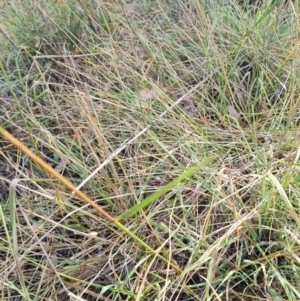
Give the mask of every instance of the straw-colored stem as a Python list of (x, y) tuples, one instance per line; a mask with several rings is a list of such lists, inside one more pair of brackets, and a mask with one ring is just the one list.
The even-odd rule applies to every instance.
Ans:
[(138, 242), (144, 247), (151, 253), (170, 265), (178, 274), (182, 273), (181, 269), (171, 262), (159, 254), (134, 234), (130, 230), (124, 226), (108, 213), (97, 204), (91, 200), (88, 196), (78, 189), (70, 182), (61, 175), (39, 157), (36, 155), (23, 144), (7, 131), (0, 126), (0, 134), (4, 137), (25, 154), (31, 159), (39, 165), (47, 172), (57, 179), (64, 185), (77, 195), (81, 199), (92, 206), (94, 208), (103, 216), (131, 237)]

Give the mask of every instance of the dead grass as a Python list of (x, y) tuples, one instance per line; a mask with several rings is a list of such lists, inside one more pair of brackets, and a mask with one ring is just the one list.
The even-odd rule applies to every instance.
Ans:
[[(170, 182), (186, 169), (213, 155), (217, 159), (134, 215), (123, 220), (125, 226), (146, 243), (180, 266), (184, 273), (176, 275), (172, 269), (104, 219), (5, 140), (0, 137), (0, 195), (1, 209), (0, 248), (0, 300), (300, 300), (299, 258), (300, 254), (299, 219), (299, 63), (298, 54), (299, 36), (298, 3), (290, 1), (263, 1), (260, 7), (244, 7), (234, 1), (178, 1), (86, 1), (48, 1), (43, 7), (39, 1), (15, 0), (5, 6), (1, 18), (1, 26), (7, 37), (1, 47), (0, 103), (1, 107), (0, 124), (113, 216), (119, 216)], [(10, 206), (9, 185), (13, 179), (19, 179), (16, 189), (15, 209)], [(10, 213), (15, 210), (15, 236)], [(11, 242), (17, 243), (17, 257)], [(190, 90), (189, 95), (179, 98)]]

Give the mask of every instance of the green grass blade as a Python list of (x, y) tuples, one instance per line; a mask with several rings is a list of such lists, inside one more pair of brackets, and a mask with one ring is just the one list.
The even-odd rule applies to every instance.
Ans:
[(164, 194), (182, 181), (186, 178), (192, 175), (196, 172), (201, 168), (207, 165), (213, 161), (215, 157), (208, 157), (195, 166), (192, 167), (185, 171), (180, 175), (172, 181), (166, 185), (156, 192), (152, 194), (146, 198), (140, 203), (134, 206), (127, 211), (120, 215), (116, 218), (116, 221), (120, 221), (136, 213), (140, 210), (151, 204), (153, 202), (158, 198)]
[(16, 209), (15, 198), (15, 194), (16, 186), (18, 181), (19, 180), (15, 179), (11, 182), (9, 190), (9, 198), (10, 214), (10, 218), (12, 235), (13, 247), (13, 251), (15, 259), (19, 258), (18, 257), (18, 251), (17, 238), (16, 219), (16, 215), (15, 213)]

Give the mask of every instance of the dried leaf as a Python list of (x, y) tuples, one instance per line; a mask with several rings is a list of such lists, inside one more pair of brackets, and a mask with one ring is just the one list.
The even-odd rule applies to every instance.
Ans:
[(35, 48), (39, 48), (40, 46), (41, 40), (39, 36), (36, 36), (35, 39)]
[(156, 95), (155, 96), (155, 92), (154, 90), (148, 91), (150, 90), (141, 90), (140, 92), (139, 90), (140, 97), (145, 100), (147, 100), (155, 97)]
[[(154, 90), (148, 91), (150, 90), (140, 90), (139, 92), (140, 98), (142, 98), (144, 100), (149, 100), (155, 97), (156, 95), (155, 91)], [(142, 107), (146, 109), (150, 108), (148, 102), (141, 102), (140, 99), (136, 98), (135, 97), (134, 101), (137, 105)]]
[(230, 106), (227, 107), (228, 112), (230, 116), (234, 118), (240, 123), (240, 114), (236, 111), (234, 107), (230, 105)]

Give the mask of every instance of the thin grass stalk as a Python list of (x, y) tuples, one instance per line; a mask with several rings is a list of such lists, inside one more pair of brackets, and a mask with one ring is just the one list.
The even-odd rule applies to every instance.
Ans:
[(20, 282), (27, 300), (31, 300), (30, 296), (29, 298), (29, 293), (26, 287), (25, 281), (21, 266), (21, 263), (19, 259), (18, 244), (17, 230), (16, 205), (16, 188), (18, 181), (18, 179), (13, 179), (10, 184), (9, 195), (10, 219), (11, 226), (12, 242), (12, 251), (15, 262), (17, 274), (18, 274)]

